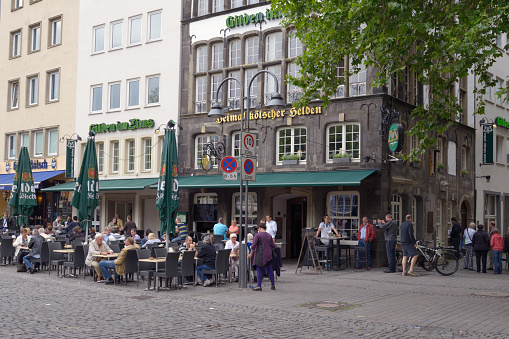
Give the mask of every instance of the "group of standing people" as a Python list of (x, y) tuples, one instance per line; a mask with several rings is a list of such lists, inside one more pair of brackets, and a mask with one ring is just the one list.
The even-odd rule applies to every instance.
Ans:
[[(483, 224), (477, 225), (477, 231), (475, 231), (476, 227), (475, 223), (470, 223), (468, 228), (463, 233), (465, 253), (464, 265), (464, 269), (473, 270), (473, 255), (475, 252), (476, 262), (476, 269), (478, 273), (482, 272), (487, 274), (487, 270), (493, 269), (495, 274), (502, 274), (502, 254), (504, 251), (509, 252), (509, 244), (504, 244), (504, 240), (501, 235), (499, 230), (495, 226), (495, 222), (491, 221), (489, 233), (484, 230)], [(487, 268), (487, 261), (488, 253), (490, 253), (490, 267)], [(509, 242), (508, 239), (506, 239), (506, 243)]]

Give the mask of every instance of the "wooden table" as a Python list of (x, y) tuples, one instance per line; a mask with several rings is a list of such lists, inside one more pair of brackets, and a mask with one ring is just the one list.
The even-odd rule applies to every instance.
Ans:
[[(158, 265), (160, 262), (164, 262), (166, 261), (166, 257), (162, 257), (164, 258), (143, 259), (139, 259), (140, 262), (156, 263), (156, 271), (154, 274), (154, 290), (157, 291), (157, 279), (156, 274), (158, 271)], [(150, 277), (148, 280), (148, 286), (149, 286), (150, 286)], [(146, 290), (150, 290), (150, 288), (148, 287), (147, 288)]]
[(69, 254), (74, 253), (75, 250), (71, 248), (67, 248), (69, 249), (54, 250), (54, 252), (60, 253), (64, 253)]
[(110, 258), (114, 257), (118, 257), (119, 253), (110, 253), (106, 254), (103, 254), (95, 255), (95, 257), (104, 258), (108, 259), (109, 261), (110, 259)]

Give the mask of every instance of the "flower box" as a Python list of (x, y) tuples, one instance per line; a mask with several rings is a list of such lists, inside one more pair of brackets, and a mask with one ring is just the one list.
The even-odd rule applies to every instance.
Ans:
[(282, 160), (282, 165), (298, 165), (298, 161), (300, 161), (296, 159), (294, 160)]
[(351, 157), (342, 157), (338, 158), (334, 158), (332, 159), (334, 164), (341, 163), (350, 163), (351, 161)]
[(420, 162), (411, 162), (410, 165), (411, 163), (411, 167), (416, 168), (420, 168), (421, 166), (420, 167)]

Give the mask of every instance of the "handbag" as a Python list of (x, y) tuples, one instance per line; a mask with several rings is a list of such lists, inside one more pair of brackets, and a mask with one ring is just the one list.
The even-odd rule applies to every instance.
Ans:
[(27, 272), (27, 271), (26, 267), (24, 263), (20, 264), (18, 264), (17, 267), (17, 272)]

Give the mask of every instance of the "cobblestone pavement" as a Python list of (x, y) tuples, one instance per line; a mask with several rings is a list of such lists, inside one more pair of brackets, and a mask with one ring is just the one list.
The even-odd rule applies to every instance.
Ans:
[(506, 317), (509, 306), (509, 275), (505, 269), (503, 275), (484, 274), (460, 269), (454, 276), (444, 277), (435, 272), (419, 271), (420, 277), (405, 277), (398, 274), (385, 274), (379, 269), (357, 272), (346, 270), (315, 275), (314, 271), (304, 268), (302, 273), (295, 274), (295, 262), (286, 261), (282, 275), (276, 283), (277, 290), (273, 291), (265, 280), (263, 292), (239, 290), (236, 283), (218, 287), (190, 287), (185, 290), (159, 291), (142, 291), (146, 284), (140, 282), (140, 288), (136, 290), (136, 284), (129, 283), (127, 287), (93, 283), (91, 278), (59, 278), (53, 273), (50, 277), (46, 272), (32, 274), (16, 273), (13, 266), (0, 267), (0, 280), (2, 325), (0, 331), (0, 338), (34, 338), (93, 337), (156, 338), (234, 337), (239, 338), (348, 338), (366, 337), (383, 338), (412, 338), (417, 337), (440, 338), (509, 338), (509, 323)]

